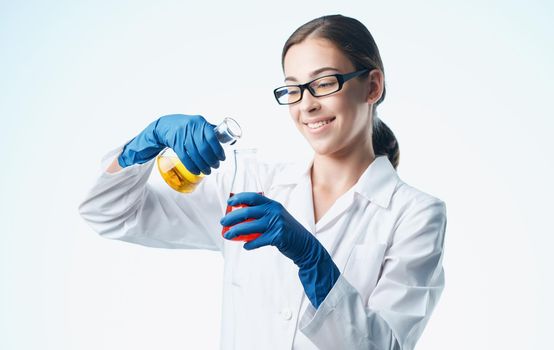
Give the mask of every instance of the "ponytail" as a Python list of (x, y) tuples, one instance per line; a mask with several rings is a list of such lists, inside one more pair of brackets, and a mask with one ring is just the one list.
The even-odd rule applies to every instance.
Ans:
[(374, 114), (373, 119), (373, 132), (372, 141), (375, 155), (386, 155), (391, 163), (396, 170), (399, 163), (399, 147), (398, 142), (394, 134), (391, 129)]

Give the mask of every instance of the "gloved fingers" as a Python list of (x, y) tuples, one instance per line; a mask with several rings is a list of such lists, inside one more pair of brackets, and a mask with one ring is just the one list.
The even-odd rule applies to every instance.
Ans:
[(261, 220), (252, 220), (235, 225), (230, 228), (223, 236), (227, 239), (231, 239), (241, 235), (256, 233), (261, 233), (265, 232), (266, 227), (266, 223)]
[(219, 222), (224, 226), (232, 226), (245, 221), (248, 219), (258, 219), (262, 217), (265, 212), (264, 208), (257, 206), (251, 207), (245, 207), (233, 210), (224, 216)]
[(228, 201), (228, 204), (234, 206), (241, 204), (244, 204), (250, 206), (255, 206), (268, 203), (272, 201), (272, 200), (266, 197), (261, 194), (254, 192), (242, 192), (233, 195)]
[(174, 149), (175, 153), (176, 153), (183, 164), (186, 168), (188, 170), (192, 173), (196, 175), (200, 174), (200, 170), (195, 164), (190, 157), (185, 151), (183, 148), (179, 148), (181, 149)]
[(257, 249), (257, 248), (270, 245), (270, 241), (267, 237), (262, 234), (262, 235), (255, 239), (244, 244), (243, 247), (244, 249), (249, 250)]
[(205, 129), (210, 127), (207, 122), (204, 122), (194, 126), (193, 139), (198, 151), (204, 162), (213, 168), (219, 168), (219, 161), (216, 155), (209, 144), (207, 139), (205, 135)]
[[(194, 134), (197, 130), (193, 130), (192, 134), (188, 134), (184, 141), (185, 145), (185, 150), (188, 154), (198, 169), (204, 174), (209, 175), (211, 172), (209, 165), (206, 162), (201, 155), (197, 147), (196, 143), (194, 139)], [(197, 175), (199, 174), (194, 174)]]
[(222, 146), (217, 138), (215, 131), (215, 125), (208, 123), (204, 126), (204, 136), (216, 157), (221, 161), (225, 161), (225, 153)]

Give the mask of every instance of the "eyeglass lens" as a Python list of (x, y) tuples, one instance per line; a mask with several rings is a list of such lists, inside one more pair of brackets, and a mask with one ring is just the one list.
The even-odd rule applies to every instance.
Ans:
[[(312, 94), (317, 97), (326, 95), (330, 94), (339, 90), (339, 83), (336, 76), (329, 76), (317, 79), (310, 83), (309, 88), (308, 88)], [(284, 87), (276, 92), (280, 103), (290, 104), (299, 101), (301, 98), (301, 88), (294, 86), (288, 86)]]

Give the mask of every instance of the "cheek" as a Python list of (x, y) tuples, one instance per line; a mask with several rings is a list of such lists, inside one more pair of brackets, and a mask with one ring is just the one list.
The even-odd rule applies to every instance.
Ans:
[(365, 130), (368, 130), (368, 122), (369, 116), (365, 113), (363, 108), (361, 108), (351, 105), (342, 107), (339, 128), (340, 139), (345, 142), (349, 142), (355, 138), (357, 138), (361, 133), (365, 133)]
[(297, 110), (293, 105), (289, 105), (288, 110), (289, 108), (289, 113), (291, 117), (292, 120), (296, 123), (298, 122), (299, 118), (299, 114)]
[(343, 111), (345, 122), (354, 127), (359, 127), (367, 124), (367, 120), (369, 117), (369, 105), (357, 94), (353, 91), (349, 94), (345, 94), (345, 97), (339, 107), (341, 111)]
[(349, 128), (348, 127), (353, 125), (355, 121), (356, 117), (356, 111), (353, 105), (348, 101), (343, 101), (343, 102), (337, 105), (336, 108), (336, 113), (341, 116), (340, 117), (341, 124), (347, 127), (342, 129), (346, 132), (347, 132)]

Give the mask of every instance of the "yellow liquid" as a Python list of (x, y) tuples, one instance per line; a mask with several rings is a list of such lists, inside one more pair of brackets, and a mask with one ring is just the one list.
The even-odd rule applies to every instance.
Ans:
[(157, 161), (158, 169), (162, 177), (169, 186), (175, 190), (182, 193), (188, 193), (193, 192), (204, 176), (202, 173), (199, 175), (195, 175), (186, 169), (178, 157), (172, 156), (162, 156), (157, 156)]

